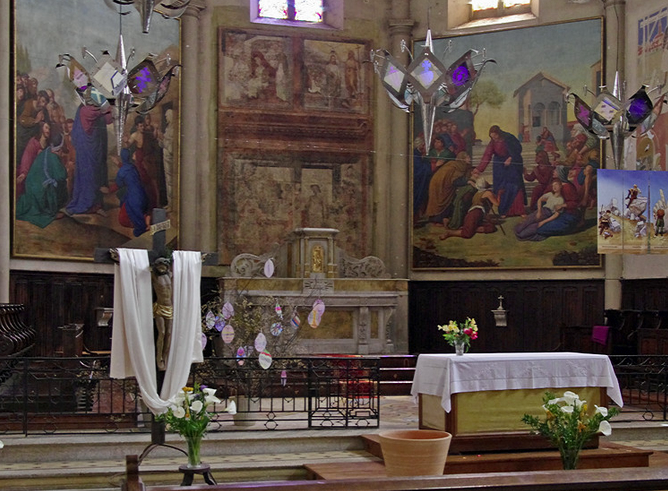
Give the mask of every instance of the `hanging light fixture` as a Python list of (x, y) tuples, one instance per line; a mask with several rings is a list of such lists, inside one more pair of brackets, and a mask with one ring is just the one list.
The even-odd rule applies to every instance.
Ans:
[[(573, 99), (575, 117), (585, 130), (603, 140), (610, 139), (615, 166), (619, 168), (623, 152), (624, 140), (630, 136), (640, 127), (642, 135), (652, 127), (660, 112), (665, 98), (665, 94), (660, 95), (655, 104), (650, 98), (644, 85), (623, 103), (618, 73), (616, 73), (612, 94), (604, 86), (598, 96), (585, 86), (584, 91), (597, 97), (592, 107), (574, 93), (567, 94), (567, 100)], [(650, 91), (661, 89), (661, 85)]]
[[(496, 61), (486, 58), (483, 50), (481, 62), (477, 64), (472, 60), (481, 53), (471, 48), (448, 67), (434, 54), (431, 30), (428, 28), (424, 48), (421, 54), (415, 59), (409, 51), (411, 63), (406, 67), (385, 49), (372, 50), (370, 58), (383, 86), (393, 103), (405, 112), (409, 112), (413, 103), (420, 105), (426, 144), (430, 147), (436, 110), (441, 107), (450, 112), (462, 106), (466, 101), (486, 63)], [(402, 52), (409, 50), (403, 39), (400, 44)]]
[[(119, 35), (116, 55), (113, 59), (106, 49), (98, 58), (85, 47), (82, 48), (82, 59), (89, 57), (93, 59), (95, 64), (89, 71), (69, 53), (61, 54), (56, 68), (66, 68), (69, 80), (74, 84), (76, 93), (83, 104), (93, 104), (104, 109), (110, 105), (114, 107), (113, 117), (117, 143), (117, 149), (119, 156), (122, 148), (122, 133), (129, 113), (132, 109), (143, 114), (149, 111), (166, 95), (172, 77), (178, 74), (180, 65), (172, 63), (169, 56), (155, 61), (155, 56), (150, 54), (130, 71), (127, 67), (130, 60), (135, 54), (134, 47), (126, 58), (122, 26), (122, 17), (128, 13), (123, 11), (125, 0), (108, 0), (119, 4)], [(156, 66), (168, 66), (162, 74)]]
[(114, 8), (112, 4), (117, 4), (121, 8), (124, 6), (134, 5), (137, 10), (140, 14), (143, 33), (148, 34), (149, 32), (153, 12), (157, 12), (165, 18), (170, 19), (179, 18), (185, 11), (192, 0), (105, 0), (108, 6)]

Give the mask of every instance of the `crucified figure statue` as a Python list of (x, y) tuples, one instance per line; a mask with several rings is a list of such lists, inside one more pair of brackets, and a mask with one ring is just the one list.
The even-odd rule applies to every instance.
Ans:
[(169, 258), (160, 257), (155, 260), (151, 271), (152, 283), (156, 295), (156, 299), (153, 305), (153, 313), (158, 334), (156, 345), (156, 361), (158, 369), (162, 371), (165, 370), (171, 342), (173, 314), (172, 287), (172, 275)]

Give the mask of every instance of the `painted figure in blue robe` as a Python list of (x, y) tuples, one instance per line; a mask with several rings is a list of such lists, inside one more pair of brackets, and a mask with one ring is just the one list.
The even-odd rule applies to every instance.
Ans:
[(108, 175), (107, 160), (107, 125), (114, 122), (110, 107), (105, 108), (99, 107), (90, 102), (84, 105), (80, 105), (75, 116), (71, 137), (76, 153), (72, 197), (66, 208), (67, 214), (85, 214), (96, 213), (105, 214), (103, 206), (103, 196), (100, 189), (107, 184)]
[(102, 188), (102, 192), (106, 194), (116, 192), (120, 202), (120, 210), (118, 219), (120, 224), (125, 227), (132, 228), (134, 236), (138, 237), (148, 229), (147, 223), (149, 215), (149, 202), (147, 194), (141, 182), (140, 175), (131, 158), (129, 149), (122, 149), (120, 158), (116, 156), (112, 156), (112, 160), (116, 161), (119, 169), (114, 182), (107, 188)]
[(61, 147), (50, 145), (37, 155), (24, 180), (25, 192), (18, 198), (16, 206), (16, 218), (44, 228), (57, 218), (61, 218), (64, 214), (60, 210), (68, 201), (67, 182), (67, 172), (57, 153)]

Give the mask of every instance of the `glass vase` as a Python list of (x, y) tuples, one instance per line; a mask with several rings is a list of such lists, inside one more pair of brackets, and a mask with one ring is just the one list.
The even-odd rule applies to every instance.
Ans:
[(454, 342), (455, 352), (457, 356), (463, 356), (464, 353), (466, 348), (466, 344), (465, 341), (461, 340), (455, 340)]
[(564, 448), (560, 450), (560, 451), (563, 468), (565, 470), (571, 470), (576, 469), (578, 462), (579, 458), (580, 448)]
[(201, 463), (200, 454), (202, 435), (194, 435), (190, 436), (186, 436), (188, 463), (188, 467), (198, 467)]

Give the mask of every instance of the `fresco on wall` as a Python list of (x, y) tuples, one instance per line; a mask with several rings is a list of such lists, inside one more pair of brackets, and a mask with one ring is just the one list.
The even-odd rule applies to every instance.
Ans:
[(247, 155), (230, 155), (224, 160), (220, 175), (219, 189), (224, 190), (219, 195), (219, 208), (224, 211), (221, 226), (218, 250), (222, 252), (222, 262), (229, 263), (238, 253), (249, 253), (259, 255), (270, 251), (274, 246), (282, 243), (296, 227), (337, 228), (336, 244), (354, 257), (362, 257), (369, 254), (371, 237), (370, 229), (371, 207), (369, 191), (370, 173), (369, 164), (366, 159), (350, 159), (343, 162), (327, 161), (325, 157), (317, 162), (292, 158), (286, 159)]
[[(166, 94), (152, 110), (144, 114), (130, 112), (123, 133), (124, 152), (119, 153), (111, 112), (83, 102), (77, 96), (64, 68), (56, 68), (60, 54), (68, 53), (91, 72), (104, 49), (115, 55), (119, 37), (119, 13), (104, 3), (60, 0), (57, 6), (37, 0), (21, 0), (14, 5), (15, 45), (14, 88), (15, 118), (12, 179), (14, 192), (12, 252), (14, 257), (56, 259), (92, 260), (95, 247), (151, 247), (150, 214), (153, 207), (166, 207), (171, 224), (167, 239), (174, 240), (178, 229), (178, 160), (179, 82), (172, 82)], [(150, 53), (154, 54), (158, 71), (178, 64), (180, 23), (154, 14), (149, 34), (142, 34), (139, 12), (127, 6), (121, 23), (127, 56), (134, 47), (135, 53), (127, 63), (131, 69)], [(83, 46), (90, 52), (82, 55)]]
[(371, 253), (373, 216), (372, 147), (368, 81), (371, 65), (361, 63), (361, 58), (369, 51), (368, 42), (348, 39), (328, 40), (306, 38), (302, 32), (292, 31), (290, 36), (269, 36), (257, 31), (232, 30), (221, 28), (219, 32), (218, 179), (218, 249), (222, 264), (229, 264), (236, 255), (243, 253), (264, 254), (283, 242), (295, 228), (337, 228), (336, 245), (354, 257), (363, 257)]
[(497, 62), (487, 65), (465, 106), (453, 112), (437, 111), (431, 145), (424, 145), (420, 112), (413, 112), (412, 217), (412, 268), (418, 270), (461, 269), (502, 269), (584, 267), (600, 267), (601, 259), (596, 250), (596, 170), (601, 166), (599, 141), (585, 132), (575, 119), (572, 106), (566, 103), (568, 92), (581, 92), (583, 86), (596, 87), (601, 85), (602, 61), (602, 23), (600, 19), (587, 20), (434, 40), (434, 53), (443, 53), (446, 65), (469, 49), (484, 50), (486, 58)]

